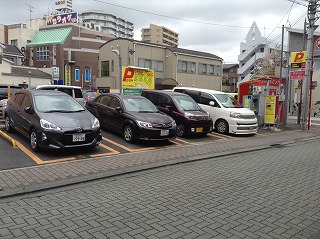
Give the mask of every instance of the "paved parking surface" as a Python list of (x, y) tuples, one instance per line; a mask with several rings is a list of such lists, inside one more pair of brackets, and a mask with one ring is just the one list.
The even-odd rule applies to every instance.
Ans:
[(126, 239), (133, 238), (214, 238), (283, 239), (288, 238), (311, 239), (320, 238), (320, 176), (319, 171), (320, 165), (319, 156), (320, 152), (319, 139), (309, 141), (292, 143), (282, 147), (274, 147), (253, 153), (245, 153), (174, 165), (122, 176), (29, 195), (11, 199), (11, 198), (0, 200), (0, 237), (5, 239), (18, 238), (120, 238)]

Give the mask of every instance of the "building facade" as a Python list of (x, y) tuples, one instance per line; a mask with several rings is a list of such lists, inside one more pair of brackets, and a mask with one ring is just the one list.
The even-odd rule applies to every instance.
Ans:
[(40, 28), (40, 30), (35, 36), (30, 43), (27, 44), (27, 52), (26, 57), (27, 65), (38, 68), (47, 68), (52, 69), (53, 75), (52, 84), (61, 84), (79, 86), (83, 88), (95, 88), (95, 79), (98, 75), (98, 69), (99, 47), (109, 40), (114, 39), (114, 36), (86, 28), (77, 24), (70, 23), (70, 24), (53, 25)]
[(89, 11), (83, 12), (79, 15), (80, 19), (80, 24), (88, 28), (108, 34), (121, 38), (133, 39), (134, 33), (133, 35), (134, 28), (133, 23), (130, 22), (111, 14), (106, 13), (102, 11), (98, 11), (94, 10), (95, 11)]
[(128, 66), (154, 70), (155, 78), (155, 89), (171, 89), (176, 86), (185, 86), (221, 90), (222, 76), (222, 58), (213, 54), (172, 47), (168, 47), (158, 44), (152, 44), (134, 40), (122, 39), (114, 39), (102, 45), (99, 51), (99, 76), (97, 79), (97, 87), (108, 88), (112, 91), (119, 92), (120, 86), (120, 81), (119, 77), (121, 70), (121, 66)]
[(273, 51), (271, 50), (280, 50), (276, 48), (276, 44), (269, 41), (264, 37), (263, 38), (258, 27), (254, 21), (246, 37), (245, 42), (240, 42), (240, 54), (238, 57), (239, 63), (238, 76), (238, 82), (250, 80), (254, 73), (257, 68), (257, 64), (261, 59), (265, 57)]
[(236, 93), (237, 91), (237, 87), (238, 75), (237, 73), (239, 65), (237, 64), (223, 64), (223, 72), (222, 87), (222, 91), (227, 92)]
[(179, 34), (163, 26), (159, 26), (154, 24), (150, 24), (149, 28), (142, 28), (141, 31), (141, 37), (143, 42), (150, 43), (161, 44), (166, 46), (177, 47), (179, 46)]

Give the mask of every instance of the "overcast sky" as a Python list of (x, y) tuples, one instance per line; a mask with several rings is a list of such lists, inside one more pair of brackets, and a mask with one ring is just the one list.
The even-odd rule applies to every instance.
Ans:
[[(283, 26), (303, 29), (303, 22), (307, 15), (307, 7), (292, 2), (288, 0), (171, 0), (73, 0), (73, 9), (79, 12), (90, 10), (102, 10), (108, 13), (113, 14), (134, 24), (134, 39), (141, 40), (141, 28), (149, 27), (150, 23), (166, 27), (179, 33), (179, 47), (198, 51), (202, 51), (214, 54), (224, 59), (224, 63), (238, 63), (238, 56), (240, 52), (240, 42), (244, 42), (247, 34), (254, 21), (257, 23), (262, 35), (275, 42), (281, 42), (281, 27)], [(30, 16), (29, 5), (33, 7), (32, 18), (41, 18), (54, 8), (54, 3), (58, 0), (0, 0), (0, 24), (6, 24), (25, 23)], [(306, 6), (307, 0), (293, 0)]]

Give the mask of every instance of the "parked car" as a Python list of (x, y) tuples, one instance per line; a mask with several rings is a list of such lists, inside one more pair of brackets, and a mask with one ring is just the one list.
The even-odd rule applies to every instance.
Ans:
[(49, 148), (56, 149), (76, 147), (82, 147), (86, 146), (91, 147), (98, 145), (101, 141), (100, 125), (98, 119), (89, 112), (72, 97), (62, 92), (56, 91), (46, 91), (25, 89), (19, 91), (12, 97), (8, 100), (8, 104), (5, 113), (5, 130), (8, 132), (17, 131), (29, 139), (32, 150), (37, 151), (41, 148)]
[(185, 94), (170, 91), (152, 90), (143, 90), (141, 95), (147, 98), (154, 104), (158, 107), (159, 110), (167, 114), (173, 118), (176, 122), (177, 126), (177, 136), (182, 137), (188, 135), (195, 134), (199, 134), (204, 135), (212, 131), (212, 120), (207, 112), (201, 109), (197, 103), (189, 96)]
[(76, 99), (79, 103), (83, 105), (85, 104), (85, 100), (83, 95), (81, 87), (77, 86), (58, 85), (37, 85), (39, 86), (32, 87), (29, 89), (44, 90), (55, 90), (63, 92), (71, 96)]
[(144, 97), (135, 95), (128, 95), (107, 93), (100, 95), (92, 101), (87, 102), (86, 107), (91, 112), (99, 119), (101, 126), (122, 134), (126, 142), (132, 143), (139, 139), (142, 140), (168, 140), (176, 137), (176, 123), (170, 116), (158, 111), (154, 104)]
[(174, 90), (175, 92), (179, 92), (187, 94), (193, 98), (200, 106), (204, 110), (208, 112), (213, 120), (213, 125), (215, 130), (220, 133), (245, 134), (255, 134), (258, 129), (258, 124), (256, 116), (254, 112), (249, 109), (245, 108), (236, 100), (228, 94), (223, 92), (219, 91), (189, 87), (175, 87)]

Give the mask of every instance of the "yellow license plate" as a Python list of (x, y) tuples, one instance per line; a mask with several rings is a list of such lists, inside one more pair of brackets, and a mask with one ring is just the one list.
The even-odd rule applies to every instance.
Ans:
[(196, 128), (196, 132), (199, 133), (203, 132), (203, 128), (202, 127), (200, 128)]

